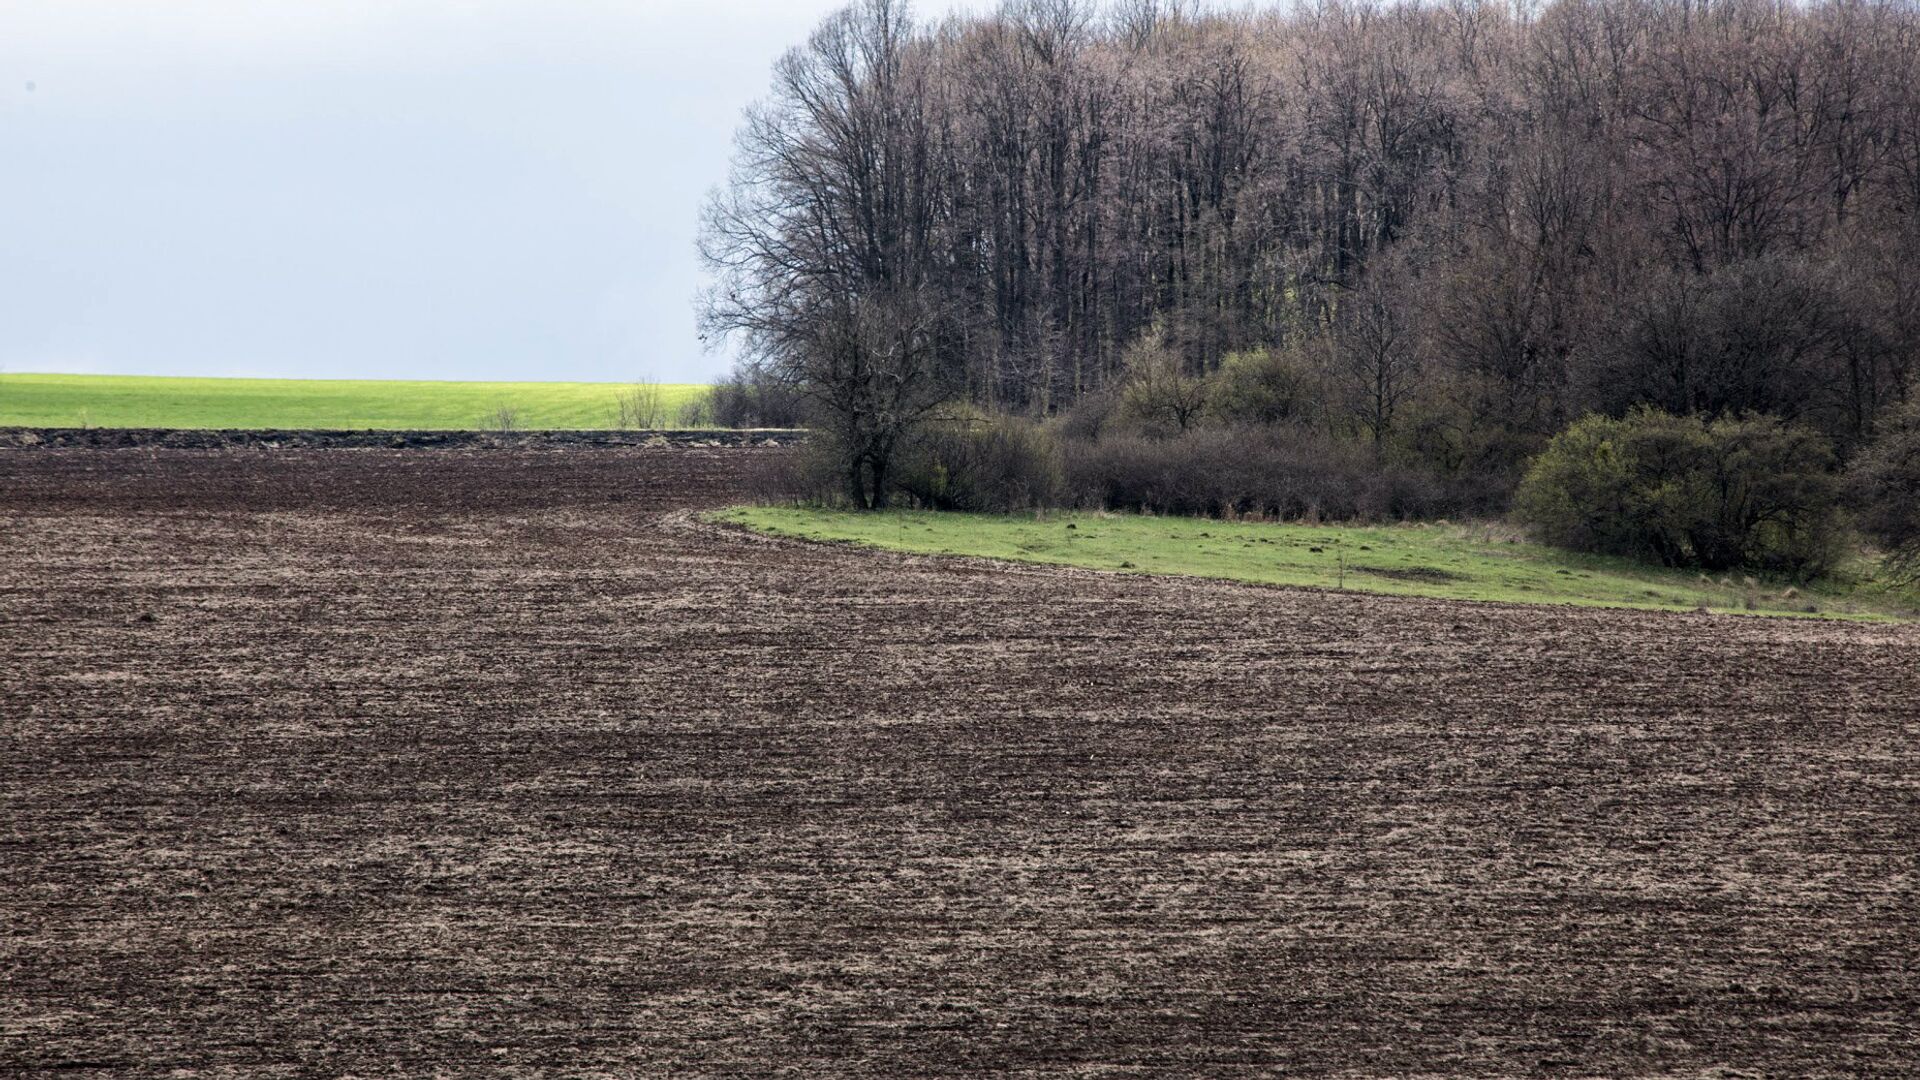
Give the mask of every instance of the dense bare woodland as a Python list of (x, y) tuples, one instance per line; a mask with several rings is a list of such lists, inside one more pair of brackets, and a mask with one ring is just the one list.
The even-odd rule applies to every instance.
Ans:
[(1328, 3), (1211, 14), (1143, 0), (1107, 9), (1067, 0), (1013, 2), (993, 16), (916, 23), (902, 3), (870, 0), (831, 19), (778, 65), (771, 94), (742, 127), (735, 178), (711, 207), (704, 246), (720, 281), (704, 305), (707, 329), (743, 340), (758, 367), (812, 389), (860, 468), (883, 472), (914, 420), (958, 399), (1033, 417), (1066, 414), (1093, 430), (1131, 382), (1166, 426), (1275, 424), (1483, 486), (1497, 504), (1547, 439), (1590, 410), (1619, 415), (1636, 405), (1705, 416), (1765, 413), (1816, 429), (1846, 462), (1914, 384), (1920, 333), (1920, 109), (1920, 15), (1910, 3), (1568, 0), (1543, 5)]

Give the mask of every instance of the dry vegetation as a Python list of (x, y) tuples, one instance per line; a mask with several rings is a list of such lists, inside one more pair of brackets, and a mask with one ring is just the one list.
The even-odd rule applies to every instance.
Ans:
[(611, 452), (15, 451), (0, 458), (0, 1071), (77, 1076), (743, 1075), (885, 1076), (1018, 1071), (1104, 1075), (1904, 1075), (1920, 1071), (1920, 905), (1913, 882), (1919, 636), (1910, 628), (1446, 603), (997, 566), (769, 540), (698, 522), (689, 510), (739, 500), (765, 450), (670, 449)]

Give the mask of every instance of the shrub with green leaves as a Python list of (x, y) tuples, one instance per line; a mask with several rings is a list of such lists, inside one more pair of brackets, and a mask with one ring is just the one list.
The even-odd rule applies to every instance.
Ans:
[(1855, 460), (1850, 476), (1863, 530), (1887, 550), (1889, 566), (1900, 580), (1920, 580), (1920, 398), (1916, 398), (1886, 420), (1877, 439)]
[(1515, 514), (1548, 542), (1571, 549), (1632, 556), (1670, 566), (1690, 566), (1712, 571), (1747, 569), (1805, 579), (1828, 570), (1842, 551), (1844, 539), (1831, 446), (1818, 433), (1768, 417), (1706, 419), (1639, 409), (1620, 419), (1590, 415), (1556, 436), (1533, 463), (1515, 498)]
[(1121, 411), (1144, 433), (1160, 437), (1179, 435), (1198, 427), (1207, 412), (1210, 386), (1207, 380), (1189, 372), (1179, 355), (1167, 345), (1162, 332), (1154, 331), (1130, 346), (1124, 354), (1124, 365), (1128, 373), (1120, 394)]
[(1272, 425), (1309, 422), (1319, 417), (1326, 392), (1316, 367), (1296, 352), (1282, 349), (1259, 349), (1228, 353), (1209, 378), (1210, 415), (1228, 426)]

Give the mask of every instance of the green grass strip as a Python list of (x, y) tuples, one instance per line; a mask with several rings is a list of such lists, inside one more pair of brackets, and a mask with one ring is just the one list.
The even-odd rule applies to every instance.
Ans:
[(1439, 524), (1372, 527), (1281, 524), (1085, 513), (999, 515), (923, 512), (868, 514), (803, 508), (745, 507), (716, 512), (713, 519), (740, 524), (772, 535), (859, 544), (912, 553), (974, 556), (1129, 573), (1174, 574), (1255, 583), (1461, 600), (1622, 608), (1863, 619), (1906, 618), (1920, 610), (1920, 597), (1862, 582), (1872, 566), (1863, 562), (1835, 581), (1800, 588), (1732, 575), (1713, 576), (1648, 566), (1624, 559), (1576, 554), (1529, 542), (1505, 526)]

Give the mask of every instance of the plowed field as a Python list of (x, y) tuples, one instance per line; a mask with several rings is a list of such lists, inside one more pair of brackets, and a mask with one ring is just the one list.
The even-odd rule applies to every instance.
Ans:
[(699, 521), (692, 510), (741, 500), (760, 449), (620, 451), (0, 451), (0, 1072), (94, 1076), (894, 1076), (1011, 1072), (1088, 1075), (1915, 1075), (1920, 1070), (1920, 629), (1804, 621), (1458, 604), (907, 557), (757, 538)]

